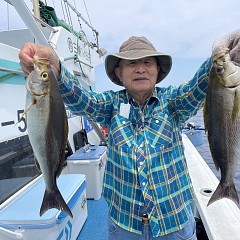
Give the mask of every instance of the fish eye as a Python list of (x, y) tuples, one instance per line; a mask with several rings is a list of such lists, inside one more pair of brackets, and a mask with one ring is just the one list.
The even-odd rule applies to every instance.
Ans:
[(48, 76), (48, 73), (44, 72), (43, 72), (41, 76), (42, 80), (47, 80)]
[(222, 73), (224, 69), (223, 68), (223, 67), (218, 66), (216, 69), (217, 74), (218, 73)]

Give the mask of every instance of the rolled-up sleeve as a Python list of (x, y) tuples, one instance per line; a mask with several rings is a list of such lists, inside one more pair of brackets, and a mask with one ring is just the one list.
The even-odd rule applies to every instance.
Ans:
[(179, 122), (183, 123), (184, 122), (197, 113), (198, 110), (203, 107), (208, 85), (208, 81), (210, 74), (212, 63), (212, 58), (208, 58), (200, 67), (191, 80), (182, 84), (178, 87), (174, 88), (171, 88), (171, 92), (169, 95), (169, 102), (172, 108), (174, 114), (178, 114)]
[(114, 94), (116, 94), (112, 91), (107, 91), (102, 93), (98, 93), (93, 91), (88, 91), (82, 87), (81, 83), (63, 66), (61, 66), (61, 73), (58, 79), (59, 88), (64, 102), (71, 112), (77, 115), (85, 116), (105, 126), (107, 126), (110, 121), (112, 113)]

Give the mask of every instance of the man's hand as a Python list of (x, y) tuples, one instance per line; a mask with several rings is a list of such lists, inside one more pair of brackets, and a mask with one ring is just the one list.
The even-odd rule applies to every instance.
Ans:
[(44, 46), (39, 44), (33, 43), (25, 43), (22, 47), (19, 53), (20, 64), (22, 69), (25, 76), (28, 76), (29, 74), (33, 69), (34, 64), (33, 59), (34, 56), (38, 56), (40, 58), (45, 58), (49, 59), (50, 65), (56, 76), (58, 78), (60, 74), (60, 65), (59, 60), (56, 54), (52, 48)]
[(214, 42), (212, 52), (213, 56), (217, 53), (224, 51), (229, 51), (230, 56), (232, 61), (236, 63), (236, 64), (240, 66), (240, 30), (236, 30), (236, 31), (230, 33), (222, 36), (219, 38)]

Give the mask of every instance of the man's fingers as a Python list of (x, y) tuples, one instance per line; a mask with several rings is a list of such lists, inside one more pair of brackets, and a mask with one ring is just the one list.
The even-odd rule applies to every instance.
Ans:
[[(230, 33), (224, 35), (215, 40), (214, 45), (213, 43), (212, 54), (214, 55), (219, 52), (224, 51), (229, 51), (233, 50), (233, 52), (240, 52), (239, 49), (240, 51), (240, 30), (237, 30)], [(235, 56), (235, 53), (234, 54)]]
[(48, 58), (56, 76), (58, 77), (60, 73), (60, 66), (58, 58), (56, 54), (52, 48), (40, 45), (41, 44), (31, 43), (25, 43), (22, 47), (19, 53), (20, 64), (24, 73), (25, 76), (28, 76), (31, 71), (33, 70), (34, 62), (33, 60), (34, 56), (38, 56), (40, 58)]
[(19, 63), (22, 69), (24, 76), (26, 77), (30, 74), (34, 67), (33, 66), (29, 66), (24, 63), (20, 61), (20, 63)]

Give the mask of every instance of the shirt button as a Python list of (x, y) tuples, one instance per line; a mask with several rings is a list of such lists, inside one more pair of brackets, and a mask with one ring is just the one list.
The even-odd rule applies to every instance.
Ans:
[(143, 202), (142, 204), (140, 201), (139, 206), (143, 206)]
[(146, 184), (147, 183), (143, 182), (142, 185), (145, 186)]
[(154, 122), (159, 123), (159, 120), (157, 120)]
[(123, 121), (122, 124), (125, 124), (127, 122)]
[(145, 146), (144, 145), (143, 142), (140, 146), (141, 147)]
[(143, 162), (138, 163), (140, 164), (141, 167), (143, 164)]

